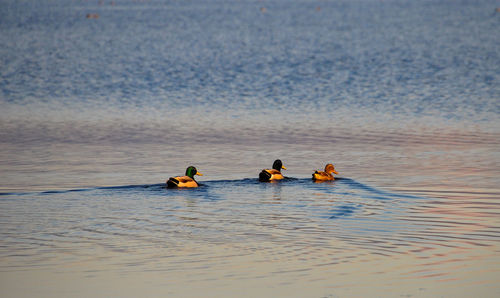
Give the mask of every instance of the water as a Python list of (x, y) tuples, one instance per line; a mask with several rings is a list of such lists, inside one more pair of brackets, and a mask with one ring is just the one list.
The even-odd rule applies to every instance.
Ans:
[[(250, 296), (340, 297), (361, 296), (463, 296), (498, 297), (500, 293), (500, 179), (499, 22), (498, 1), (200, 1), (47, 1), (4, 1), (0, 3), (0, 289), (1, 297), (64, 296), (79, 297)], [(166, 178), (181, 174), (192, 163), (204, 174), (201, 188), (189, 190), (164, 189)], [(283, 160), (289, 178), (279, 183), (258, 183), (259, 170), (270, 167), (276, 157)], [(333, 182), (312, 183), (311, 172), (332, 161), (342, 177)], [(85, 18), (88, 13), (100, 15), (97, 19)]]

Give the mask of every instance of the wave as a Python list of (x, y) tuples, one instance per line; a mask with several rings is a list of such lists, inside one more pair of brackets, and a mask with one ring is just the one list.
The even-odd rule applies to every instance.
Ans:
[[(304, 178), (285, 177), (285, 179), (276, 183), (283, 187), (303, 186), (310, 189), (314, 187), (326, 189), (322, 185), (327, 186), (327, 189), (336, 184), (340, 184), (345, 185), (349, 188), (362, 191), (372, 195), (371, 198), (386, 199), (396, 198), (421, 199), (425, 197), (391, 192), (373, 187), (350, 178), (338, 177), (333, 181), (329, 181), (321, 183), (314, 182), (310, 179)], [(160, 183), (156, 184), (147, 184), (111, 186), (103, 186), (87, 188), (82, 188), (63, 190), (49, 190), (38, 192), (0, 192), (0, 196), (44, 195), (63, 194), (81, 192), (87, 192), (99, 190), (110, 191), (153, 191), (164, 190), (167, 192), (175, 191), (179, 189), (167, 189), (165, 183)], [(182, 189), (192, 191), (223, 187), (225, 188), (260, 185), (266, 185), (271, 183), (260, 182), (257, 178), (242, 178), (244, 179), (226, 180), (211, 180), (200, 182), (200, 187), (192, 189)]]

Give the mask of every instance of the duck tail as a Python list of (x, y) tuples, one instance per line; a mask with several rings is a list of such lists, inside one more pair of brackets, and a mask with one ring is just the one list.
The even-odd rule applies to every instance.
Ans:
[(264, 170), (262, 170), (259, 175), (259, 181), (264, 182), (266, 182), (270, 181), (271, 175), (270, 173)]
[(172, 177), (167, 181), (167, 188), (174, 188), (178, 187), (179, 181), (176, 179)]
[(320, 180), (321, 174), (319, 171), (315, 171), (312, 175), (312, 179), (315, 180)]

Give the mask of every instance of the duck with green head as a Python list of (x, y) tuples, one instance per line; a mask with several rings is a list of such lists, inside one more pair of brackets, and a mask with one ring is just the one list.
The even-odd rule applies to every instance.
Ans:
[(199, 185), (195, 179), (194, 178), (195, 175), (203, 176), (194, 166), (190, 166), (186, 169), (186, 172), (185, 176), (182, 176), (172, 177), (165, 183), (167, 183), (167, 187), (172, 188), (183, 187), (190, 188), (194, 187), (198, 187)]
[(334, 164), (327, 164), (325, 167), (324, 171), (320, 171), (316, 170), (312, 175), (313, 182), (314, 181), (320, 182), (325, 181), (331, 181), (335, 179), (332, 173), (334, 173), (338, 175), (338, 173), (335, 169), (333, 165)]
[(273, 164), (272, 169), (264, 169), (260, 172), (259, 176), (259, 180), (265, 182), (273, 181), (278, 180), (284, 179), (284, 177), (281, 172), (281, 169), (287, 170), (286, 169), (283, 165), (281, 160), (277, 159), (279, 160), (275, 160)]

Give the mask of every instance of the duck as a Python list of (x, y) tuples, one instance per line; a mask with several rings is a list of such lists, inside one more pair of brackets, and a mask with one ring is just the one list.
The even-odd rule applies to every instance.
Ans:
[(170, 177), (166, 182), (168, 188), (192, 188), (200, 186), (194, 178), (195, 175), (204, 176), (193, 166), (189, 166), (186, 170), (185, 176)]
[(312, 175), (312, 179), (315, 181), (328, 181), (335, 180), (334, 176), (331, 174), (334, 173), (338, 175), (338, 173), (335, 169), (333, 165), (333, 164), (330, 163), (326, 165), (324, 171), (320, 171), (316, 170)]
[(286, 167), (284, 167), (281, 160), (277, 159), (278, 160), (275, 160), (273, 164), (272, 169), (264, 169), (260, 172), (259, 176), (259, 180), (263, 182), (265, 182), (284, 179), (284, 177), (281, 172), (281, 168), (282, 169), (286, 170)]

